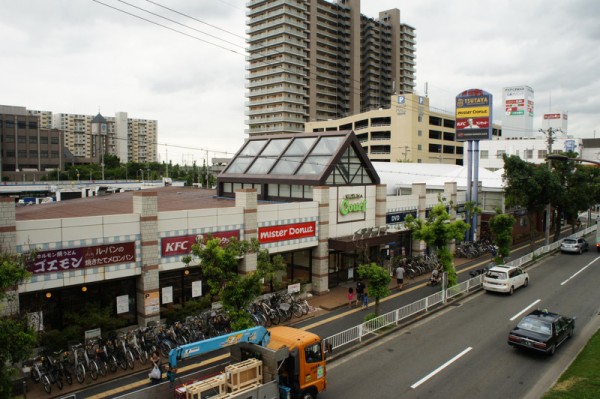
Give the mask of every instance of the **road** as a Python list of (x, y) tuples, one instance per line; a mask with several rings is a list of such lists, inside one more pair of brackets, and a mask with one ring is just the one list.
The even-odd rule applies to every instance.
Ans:
[[(480, 292), (467, 298), (454, 307), (450, 307), (432, 317), (427, 318), (331, 364), (328, 370), (328, 390), (322, 394), (321, 399), (374, 397), (381, 398), (523, 398), (539, 398), (553, 383), (586, 343), (599, 326), (600, 280), (600, 258), (594, 250), (580, 255), (566, 255), (558, 253), (548, 257), (528, 271), (531, 278), (529, 287), (520, 289), (512, 296)], [(507, 345), (506, 340), (508, 332), (528, 309), (544, 308), (568, 315), (576, 315), (576, 335), (559, 348), (553, 357), (517, 350)]]

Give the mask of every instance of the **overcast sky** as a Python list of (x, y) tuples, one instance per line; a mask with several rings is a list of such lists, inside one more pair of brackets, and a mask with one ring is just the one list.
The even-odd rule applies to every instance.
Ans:
[[(96, 114), (99, 110), (105, 117), (123, 111), (133, 118), (158, 120), (159, 130), (158, 149), (161, 162), (167, 157), (175, 163), (190, 163), (209, 157), (232, 156), (245, 139), (245, 24), (246, 0), (13, 0), (2, 0), (0, 11), (0, 66), (0, 104), (61, 113)], [(541, 128), (541, 115), (550, 111), (569, 112), (569, 135), (588, 138), (600, 133), (600, 0), (510, 0), (502, 1), (480, 0), (362, 0), (361, 13), (377, 19), (379, 11), (399, 7), (402, 22), (415, 27), (417, 35), (417, 93), (424, 94), (427, 81), (431, 106), (454, 113), (454, 97), (463, 90), (478, 87), (494, 95), (494, 121), (500, 123), (502, 87), (528, 84), (535, 92), (535, 129)], [(110, 8), (106, 5), (135, 14), (195, 37), (183, 35)], [(188, 28), (133, 8), (129, 4), (145, 9), (193, 28)], [(190, 16), (194, 20), (165, 9), (158, 4)]]

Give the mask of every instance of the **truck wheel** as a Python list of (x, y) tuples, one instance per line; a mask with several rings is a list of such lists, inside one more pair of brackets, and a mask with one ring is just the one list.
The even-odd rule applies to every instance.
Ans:
[(316, 396), (312, 390), (307, 390), (303, 392), (302, 392), (300, 396), (300, 399), (316, 399)]

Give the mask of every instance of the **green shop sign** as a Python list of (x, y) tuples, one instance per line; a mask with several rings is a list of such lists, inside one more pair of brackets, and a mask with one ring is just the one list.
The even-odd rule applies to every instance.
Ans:
[(360, 194), (347, 194), (341, 202), (340, 207), (340, 214), (344, 216), (350, 213), (357, 212), (366, 212), (367, 206), (367, 200), (363, 199), (357, 203), (353, 201), (364, 197)]

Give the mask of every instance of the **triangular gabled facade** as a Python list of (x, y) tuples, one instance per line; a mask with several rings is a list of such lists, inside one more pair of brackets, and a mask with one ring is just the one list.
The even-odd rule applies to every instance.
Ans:
[(312, 200), (312, 186), (341, 186), (374, 185), (379, 184), (380, 180), (373, 166), (361, 146), (353, 131), (330, 131), (286, 135), (259, 136), (248, 138), (227, 167), (218, 177), (218, 195), (233, 197), (237, 189), (246, 188), (256, 188), (260, 200)]

